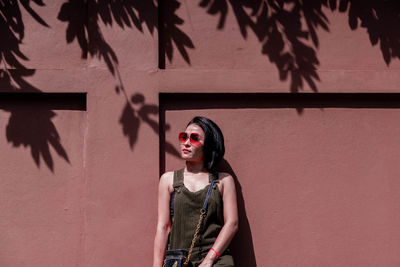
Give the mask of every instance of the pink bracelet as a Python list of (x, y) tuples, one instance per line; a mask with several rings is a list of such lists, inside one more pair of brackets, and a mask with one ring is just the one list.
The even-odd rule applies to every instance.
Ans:
[(217, 260), (220, 256), (220, 253), (218, 252), (213, 248), (209, 249), (213, 251), (216, 253), (216, 258)]

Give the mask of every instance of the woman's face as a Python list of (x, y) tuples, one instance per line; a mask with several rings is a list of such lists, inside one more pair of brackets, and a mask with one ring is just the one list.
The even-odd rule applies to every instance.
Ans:
[(204, 160), (204, 153), (203, 151), (205, 136), (204, 132), (201, 127), (196, 124), (190, 124), (183, 133), (187, 134), (180, 137), (180, 147), (181, 157), (186, 160), (194, 162), (199, 162)]

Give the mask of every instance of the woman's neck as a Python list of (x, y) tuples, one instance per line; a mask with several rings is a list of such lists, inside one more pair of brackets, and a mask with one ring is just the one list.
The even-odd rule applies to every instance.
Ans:
[(204, 167), (204, 163), (202, 161), (198, 162), (196, 162), (186, 161), (186, 164), (185, 171), (193, 173), (206, 172), (207, 172), (206, 168)]

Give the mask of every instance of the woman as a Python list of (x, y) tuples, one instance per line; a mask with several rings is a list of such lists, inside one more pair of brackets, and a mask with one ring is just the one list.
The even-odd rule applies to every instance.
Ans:
[[(223, 157), (225, 149), (223, 136), (218, 126), (212, 121), (204, 117), (195, 117), (188, 124), (185, 131), (179, 135), (181, 157), (187, 162), (185, 168), (174, 172), (166, 172), (160, 177), (158, 199), (158, 218), (154, 246), (153, 267), (162, 267), (165, 254), (168, 244), (168, 249), (189, 249), (194, 235), (201, 208), (205, 199), (211, 179), (215, 177), (215, 183), (211, 191), (208, 203), (208, 209), (191, 255), (189, 266), (199, 267), (220, 266), (234, 266), (232, 256), (227, 248), (238, 229), (238, 216), (235, 184), (232, 176), (227, 173), (216, 173), (213, 168)], [(171, 216), (170, 207), (174, 212)]]

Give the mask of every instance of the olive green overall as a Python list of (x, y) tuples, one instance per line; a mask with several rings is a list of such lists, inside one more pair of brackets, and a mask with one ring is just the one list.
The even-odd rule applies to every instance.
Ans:
[[(189, 249), (192, 241), (199, 218), (201, 209), (205, 199), (209, 185), (198, 191), (192, 192), (186, 188), (183, 182), (183, 169), (174, 172), (174, 176), (173, 185), (175, 190), (175, 194), (173, 202), (174, 208), (174, 213), (172, 227), (169, 236), (169, 249)], [(214, 243), (224, 223), (223, 214), (223, 204), (222, 197), (218, 188), (219, 179), (217, 177), (209, 198), (208, 207), (207, 212), (203, 220), (198, 237), (195, 243), (191, 257), (189, 266), (198, 267)], [(227, 249), (212, 266), (225, 266), (234, 267), (233, 259)], [(211, 183), (212, 176), (210, 173), (209, 179)]]

